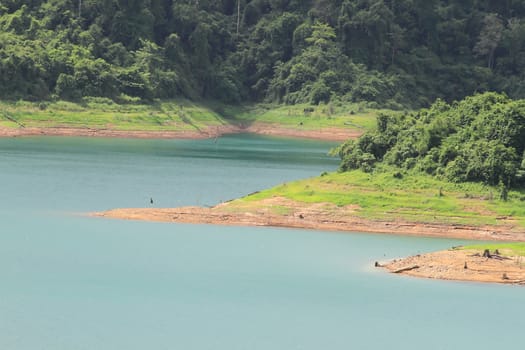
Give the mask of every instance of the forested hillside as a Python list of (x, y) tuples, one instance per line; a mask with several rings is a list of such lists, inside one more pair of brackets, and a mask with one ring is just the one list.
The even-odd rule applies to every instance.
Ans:
[(86, 96), (107, 97), (121, 102), (176, 97), (216, 99), (231, 103), (241, 101), (269, 101), (285, 103), (343, 101), (367, 101), (391, 108), (427, 106), (439, 97), (449, 101), (486, 90), (502, 91), (514, 98), (525, 98), (525, 2), (521, 0), (47, 0), (1, 0), (0, 5), (0, 98), (38, 100), (50, 98), (76, 100)]

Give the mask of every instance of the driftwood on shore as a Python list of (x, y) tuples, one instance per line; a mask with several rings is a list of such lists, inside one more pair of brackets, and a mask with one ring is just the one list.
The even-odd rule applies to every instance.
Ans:
[(392, 271), (394, 273), (401, 273), (417, 269), (419, 268), (419, 265), (414, 265), (406, 267), (405, 267)]

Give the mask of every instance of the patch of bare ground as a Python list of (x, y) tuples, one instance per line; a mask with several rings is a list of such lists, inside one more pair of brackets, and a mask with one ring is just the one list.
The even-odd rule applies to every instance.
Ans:
[(93, 137), (122, 138), (166, 138), (189, 139), (199, 139), (216, 137), (224, 134), (237, 133), (241, 131), (237, 126), (224, 125), (211, 127), (204, 130), (157, 131), (123, 130), (113, 129), (109, 126), (105, 128), (79, 127), (20, 127), (16, 128), (0, 127), (0, 137), (42, 136), (70, 136)]
[(378, 265), (383, 267), (393, 273), (397, 273), (417, 277), (436, 279), (451, 280), (513, 284), (525, 284), (525, 267), (521, 257), (503, 256), (494, 253), (484, 254), (484, 251), (480, 251), (456, 249), (449, 250), (413, 256)]
[(350, 138), (356, 138), (363, 133), (354, 129), (338, 128), (328, 128), (316, 130), (311, 130), (296, 128), (290, 128), (274, 124), (255, 124), (245, 127), (232, 124), (230, 125), (211, 126), (201, 130), (189, 130), (169, 131), (171, 130), (159, 131), (121, 130), (113, 129), (110, 124), (105, 128), (56, 126), (57, 127), (19, 127), (13, 128), (0, 126), (0, 137), (41, 136), (66, 136), (132, 138), (160, 138), (193, 139), (212, 138), (227, 134), (246, 133), (287, 137), (314, 139), (329, 141), (344, 141)]
[(263, 135), (268, 135), (290, 137), (324, 140), (337, 141), (345, 141), (349, 139), (355, 139), (362, 135), (363, 131), (357, 129), (347, 128), (338, 128), (332, 127), (316, 129), (306, 129), (298, 127), (287, 127), (269, 123), (260, 123), (256, 122), (244, 128), (245, 132)]

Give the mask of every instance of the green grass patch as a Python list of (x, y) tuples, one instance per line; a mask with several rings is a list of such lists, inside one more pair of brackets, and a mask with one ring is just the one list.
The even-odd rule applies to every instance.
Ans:
[(2, 126), (15, 127), (22, 125), (28, 127), (53, 127), (94, 128), (99, 129), (106, 128), (127, 131), (137, 130), (152, 131), (174, 131), (197, 130), (215, 126), (223, 125), (228, 123), (221, 115), (208, 107), (183, 100), (174, 100), (157, 102), (150, 104), (117, 104), (110, 100), (101, 98), (87, 98), (81, 103), (74, 103), (65, 101), (36, 103), (24, 101), (12, 102), (0, 102), (0, 120)]
[(383, 110), (368, 109), (359, 104), (349, 104), (330, 105), (332, 104), (313, 106), (308, 104), (286, 105), (259, 104), (247, 106), (223, 106), (222, 110), (225, 116), (228, 116), (246, 124), (257, 122), (273, 124), (278, 124), (286, 127), (295, 128), (299, 127), (308, 130), (313, 130), (325, 128), (343, 128), (354, 129), (360, 131), (365, 131), (370, 130), (376, 127), (376, 116)]
[(499, 201), (494, 201), (490, 203), (489, 208), (495, 212), (501, 217), (511, 217), (518, 221), (519, 225), (525, 227), (525, 190), (520, 190), (518, 191), (511, 191), (509, 194), (509, 199), (507, 202)]
[(326, 128), (339, 128), (363, 132), (376, 128), (376, 117), (382, 110), (369, 109), (360, 104), (347, 104), (311, 106), (307, 104), (293, 105), (274, 105), (264, 104), (242, 105), (226, 105), (212, 101), (193, 102), (188, 100), (161, 100), (148, 104), (119, 104), (107, 98), (87, 97), (78, 103), (64, 101), (48, 102), (32, 102), (24, 101), (12, 102), (0, 101), (0, 125), (6, 127), (17, 127), (21, 125), (28, 127), (41, 127), (106, 128), (118, 130), (171, 131), (199, 130), (221, 125), (234, 124), (248, 125), (256, 122), (278, 125), (285, 128), (311, 130), (320, 130)]
[(276, 196), (280, 196), (303, 203), (319, 203), (326, 202), (341, 206), (352, 205), (357, 207), (356, 215), (364, 218), (393, 220), (400, 219), (415, 222), (478, 225), (496, 225), (502, 222), (502, 213), (506, 213), (505, 219), (512, 219), (525, 228), (525, 213), (519, 192), (511, 192), (510, 199), (506, 202), (495, 199), (493, 193), (497, 193), (497, 189), (480, 184), (468, 183), (457, 184), (442, 181), (426, 175), (416, 174), (405, 174), (402, 179), (394, 178), (391, 173), (379, 173), (371, 174), (360, 171), (353, 171), (344, 173), (332, 173), (319, 177), (287, 183), (243, 198), (242, 202), (254, 202)]

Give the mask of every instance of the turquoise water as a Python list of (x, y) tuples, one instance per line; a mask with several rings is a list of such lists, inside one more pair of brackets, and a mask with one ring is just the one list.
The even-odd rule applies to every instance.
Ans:
[(389, 275), (372, 267), (374, 261), (449, 247), (459, 241), (378, 235), (350, 234), (284, 229), (167, 224), (110, 220), (86, 217), (77, 214), (117, 207), (149, 206), (151, 196), (155, 206), (210, 205), (286, 181), (320, 174), (337, 167), (337, 161), (324, 156), (332, 144), (240, 135), (211, 140), (137, 140), (65, 138), (36, 138), (0, 139), (0, 180), (2, 185), (0, 207), (0, 349), (418, 349), (492, 349), (496, 347), (519, 347), (525, 309), (524, 289), (519, 287), (425, 280)]

